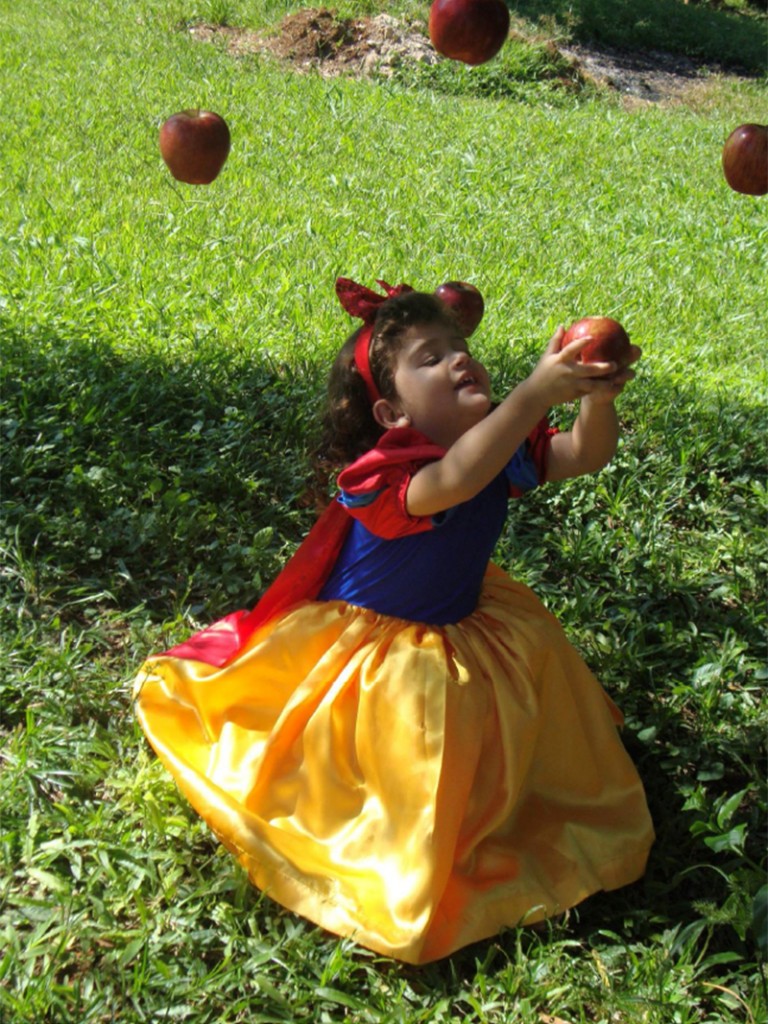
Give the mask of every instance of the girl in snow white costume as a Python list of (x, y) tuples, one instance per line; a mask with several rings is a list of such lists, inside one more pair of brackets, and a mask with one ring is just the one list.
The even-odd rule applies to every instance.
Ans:
[[(508, 502), (540, 484), (594, 472), (611, 460), (619, 436), (614, 401), (634, 373), (607, 363), (578, 363), (586, 338), (560, 350), (561, 327), (531, 374), (494, 406), (486, 370), (471, 354), (452, 311), (433, 295), (384, 284), (384, 296), (340, 277), (336, 290), (344, 308), (364, 321), (340, 351), (331, 372), (323, 451), (341, 468), (337, 494), (279, 577), (252, 611), (238, 611), (143, 665), (134, 688), (138, 717), (150, 743), (196, 810), (267, 895), (322, 927), (384, 954), (411, 963), (429, 962), (510, 926), (556, 916), (601, 889), (614, 889), (641, 877), (654, 836), (642, 785), (618, 735), (621, 714), (535, 594), (488, 562), (507, 516)], [(578, 399), (581, 404), (571, 431), (556, 431), (547, 424), (548, 408)]]

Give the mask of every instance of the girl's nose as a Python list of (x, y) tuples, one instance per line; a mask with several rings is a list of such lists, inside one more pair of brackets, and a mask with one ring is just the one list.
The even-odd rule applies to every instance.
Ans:
[(460, 350), (454, 353), (452, 360), (454, 366), (460, 367), (469, 362), (470, 358), (469, 354), (466, 351)]

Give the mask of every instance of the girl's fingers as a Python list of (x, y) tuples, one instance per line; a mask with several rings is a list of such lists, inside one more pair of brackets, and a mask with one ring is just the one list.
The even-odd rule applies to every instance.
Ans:
[(608, 377), (593, 377), (590, 381), (591, 387), (588, 393), (594, 396), (604, 396), (611, 400), (615, 399), (623, 390), (627, 382), (633, 379), (636, 375), (634, 371), (626, 368)]
[(581, 363), (577, 366), (582, 369), (584, 375), (590, 378), (595, 378), (600, 379), (614, 376), (618, 370), (618, 364), (614, 362), (593, 362), (589, 363)]
[(640, 359), (642, 355), (642, 350), (639, 346), (632, 344), (630, 347), (632, 353), (629, 362), (631, 365)]
[(636, 372), (628, 367), (626, 367), (616, 375), (617, 379), (623, 381), (621, 382), (626, 382), (633, 379), (637, 376)]
[(548, 342), (546, 350), (547, 353), (556, 353), (560, 352), (562, 339), (565, 333), (565, 328), (561, 323)]
[(575, 361), (576, 358), (587, 345), (595, 339), (590, 335), (586, 335), (568, 343), (561, 351), (565, 359)]

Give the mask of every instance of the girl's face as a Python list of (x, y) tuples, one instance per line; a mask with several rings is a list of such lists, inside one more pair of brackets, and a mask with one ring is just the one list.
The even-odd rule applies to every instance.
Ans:
[(491, 409), (490, 382), (484, 366), (470, 355), (466, 341), (456, 329), (442, 322), (410, 326), (403, 334), (394, 374), (394, 381), (397, 397), (392, 406), (412, 426), (443, 447), (448, 448), (467, 430), (485, 417)]

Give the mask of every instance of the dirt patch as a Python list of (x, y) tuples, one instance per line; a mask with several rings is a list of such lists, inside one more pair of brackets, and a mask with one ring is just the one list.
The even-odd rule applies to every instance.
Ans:
[[(343, 19), (327, 8), (309, 8), (287, 16), (271, 31), (258, 32), (229, 26), (195, 25), (188, 29), (194, 37), (203, 41), (223, 43), (234, 56), (267, 52), (302, 71), (314, 70), (325, 77), (347, 74), (359, 77), (374, 74), (391, 75), (396, 68), (407, 62), (435, 63), (444, 59), (435, 52), (428, 38), (425, 24), (421, 22), (404, 23), (387, 14), (357, 19)], [(559, 53), (572, 65), (574, 79), (592, 82), (620, 93), (631, 103), (682, 102), (714, 73), (725, 73), (725, 69), (701, 66), (688, 59), (657, 51), (629, 52), (577, 45), (559, 47)]]
[(210, 41), (223, 39), (234, 56), (249, 53), (269, 53), (303, 71), (314, 69), (325, 77), (347, 74), (361, 76), (376, 72), (386, 75), (404, 61), (435, 63), (440, 59), (427, 38), (424, 26), (404, 24), (388, 14), (358, 19), (341, 19), (326, 8), (302, 10), (285, 17), (273, 31), (257, 32), (225, 26), (196, 25), (189, 30), (197, 38)]

